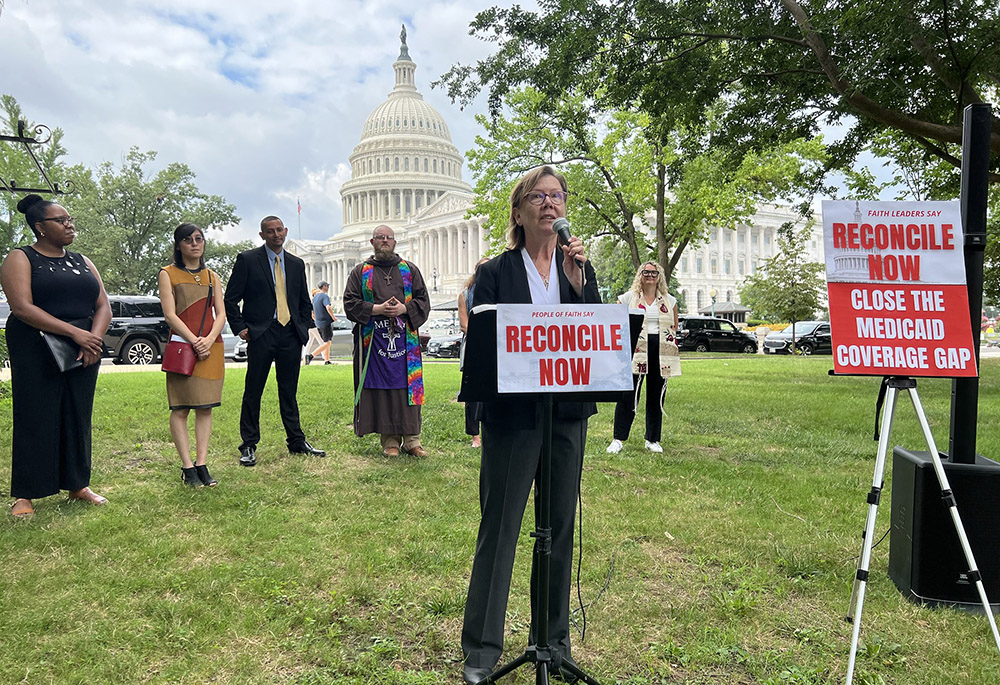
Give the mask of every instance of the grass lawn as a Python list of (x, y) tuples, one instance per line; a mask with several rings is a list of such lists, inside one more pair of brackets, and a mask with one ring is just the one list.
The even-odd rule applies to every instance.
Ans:
[[(228, 371), (222, 408), (217, 409), (209, 465), (221, 484), (215, 489), (185, 490), (168, 430), (162, 373), (101, 374), (94, 413), (94, 489), (112, 501), (99, 510), (57, 495), (37, 502), (33, 520), (0, 519), (0, 683), (459, 683), (461, 621), (478, 520), (478, 452), (467, 445), (461, 405), (452, 402), (460, 380), (456, 364), (427, 363), (423, 442), (431, 457), (384, 459), (373, 436), (358, 440), (349, 428), (352, 393), (349, 366), (305, 367), (298, 388), (304, 428), (309, 440), (328, 451), (327, 459), (292, 457), (285, 450), (273, 379), (266, 393), (257, 468), (237, 466), (238, 418), (244, 371)], [(643, 451), (641, 413), (623, 453), (607, 455), (614, 406), (605, 405), (590, 423), (583, 487), (584, 561), (580, 580), (587, 621), (586, 642), (575, 636), (574, 657), (602, 683), (842, 683), (851, 639), (847, 610), (874, 463), (873, 423), (877, 378), (829, 378), (830, 358), (720, 356), (684, 362), (683, 376), (668, 385), (663, 456)], [(887, 577), (888, 541), (875, 548), (863, 622), (856, 683), (941, 684), (1000, 683), (1000, 661), (985, 619), (956, 611), (919, 608), (904, 599)], [(981, 370), (979, 452), (1000, 457), (1000, 360), (988, 359)], [(518, 655), (528, 631), (529, 515), (526, 519), (508, 613), (508, 653)], [(947, 449), (950, 382), (929, 379), (920, 383), (921, 397), (940, 448)], [(11, 410), (8, 384), (0, 388), (0, 489), (8, 487)], [(892, 443), (925, 449), (910, 403), (901, 397)], [(889, 525), (889, 482), (875, 533), (879, 538)], [(534, 683), (534, 675), (524, 668), (504, 683)]]

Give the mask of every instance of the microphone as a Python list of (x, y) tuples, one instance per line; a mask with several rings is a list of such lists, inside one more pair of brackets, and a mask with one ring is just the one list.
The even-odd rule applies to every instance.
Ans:
[[(568, 246), (570, 243), (570, 224), (566, 218), (560, 217), (553, 222), (553, 229), (557, 235), (560, 243)], [(578, 266), (583, 270), (584, 266), (583, 261), (577, 258), (575, 261)]]

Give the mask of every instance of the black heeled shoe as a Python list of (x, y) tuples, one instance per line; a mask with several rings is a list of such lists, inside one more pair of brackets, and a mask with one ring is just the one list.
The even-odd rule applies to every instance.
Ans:
[(203, 484), (196, 470), (196, 467), (193, 466), (188, 468), (181, 468), (183, 484), (190, 487), (201, 487)]
[(195, 469), (198, 477), (202, 485), (209, 487), (216, 486), (219, 482), (211, 476), (207, 468), (207, 465), (195, 465)]

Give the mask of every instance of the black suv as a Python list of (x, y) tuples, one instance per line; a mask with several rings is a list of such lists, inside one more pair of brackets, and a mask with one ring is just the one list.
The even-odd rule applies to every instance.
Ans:
[(111, 356), (115, 364), (152, 364), (160, 359), (168, 341), (170, 333), (158, 298), (149, 296), (109, 295), (112, 319), (103, 338), (107, 356)]
[(680, 350), (691, 350), (699, 352), (731, 352), (756, 353), (758, 349), (756, 337), (752, 334), (737, 328), (732, 322), (719, 317), (689, 315), (679, 317), (677, 343)]
[[(798, 353), (805, 355), (816, 353), (832, 354), (831, 330), (829, 322), (819, 321), (801, 321), (794, 324), (796, 349)], [(782, 331), (769, 333), (763, 343), (763, 351), (767, 354), (787, 354), (791, 352), (792, 326), (790, 325)]]

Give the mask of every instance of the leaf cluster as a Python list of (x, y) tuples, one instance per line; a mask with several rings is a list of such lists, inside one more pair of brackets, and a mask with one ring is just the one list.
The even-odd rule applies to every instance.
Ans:
[(765, 320), (794, 322), (812, 319), (821, 308), (825, 282), (823, 264), (806, 260), (805, 240), (809, 230), (779, 231), (777, 255), (764, 261), (757, 272), (746, 278), (740, 289), (740, 301), (753, 310), (754, 316)]
[[(197, 187), (193, 171), (186, 164), (172, 163), (154, 174), (146, 169), (156, 160), (156, 151), (143, 152), (134, 147), (124, 155), (120, 167), (106, 161), (93, 170), (77, 166), (69, 170), (79, 193), (65, 201), (66, 207), (78, 219), (76, 248), (90, 257), (98, 267), (109, 293), (147, 294), (156, 292), (158, 269), (173, 260), (173, 229), (182, 222), (191, 222), (208, 229), (236, 223), (235, 207), (219, 196), (206, 194)], [(212, 249), (224, 254), (232, 250), (216, 245)]]

